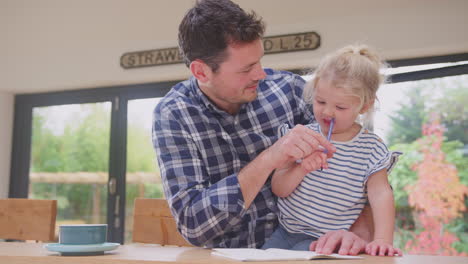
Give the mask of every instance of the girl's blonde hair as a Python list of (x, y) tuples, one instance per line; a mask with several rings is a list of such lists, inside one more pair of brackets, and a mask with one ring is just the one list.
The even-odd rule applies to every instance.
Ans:
[(346, 93), (347, 92), (360, 98), (360, 108), (367, 103), (370, 106), (363, 116), (364, 125), (372, 120), (374, 109), (374, 102), (376, 99), (376, 93), (379, 87), (385, 80), (384, 75), (380, 73), (380, 69), (387, 68), (387, 64), (382, 61), (376, 52), (366, 45), (355, 44), (344, 47), (328, 55), (322, 60), (317, 68), (314, 72), (314, 77), (305, 85), (304, 95), (306, 102), (312, 104), (314, 97), (317, 84), (319, 80), (323, 79), (331, 82), (333, 86), (345, 89)]

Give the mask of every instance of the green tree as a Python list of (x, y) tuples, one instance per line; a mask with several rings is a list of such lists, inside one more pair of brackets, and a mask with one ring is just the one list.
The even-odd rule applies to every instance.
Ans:
[(446, 129), (445, 135), (448, 141), (459, 140), (464, 144), (468, 144), (468, 75), (461, 77), (460, 81), (451, 83), (449, 87), (444, 87), (444, 96), (435, 102), (435, 105), (429, 110), (431, 111), (440, 113), (441, 117), (442, 123)]
[(47, 116), (53, 111), (60, 111), (60, 109), (39, 109), (33, 116), (32, 155), (32, 171), (37, 172), (71, 172), (90, 171), (94, 172), (99, 171), (107, 171), (109, 155), (109, 147), (110, 117), (107, 109), (98, 104), (85, 104), (80, 106), (82, 112), (87, 113), (83, 118), (76, 118), (70, 114), (62, 133), (52, 130), (53, 128), (46, 126), (47, 120)]
[(67, 126), (61, 139), (64, 144), (64, 155), (67, 160), (65, 172), (99, 172), (108, 171), (109, 150), (110, 142), (110, 115), (109, 110), (98, 104), (87, 104), (81, 106), (84, 111), (89, 113), (83, 119), (70, 122)]
[(392, 129), (388, 135), (388, 144), (392, 145), (400, 143), (410, 143), (422, 136), (421, 128), (426, 114), (425, 107), (428, 97), (423, 95), (424, 88), (423, 85), (415, 85), (403, 96), (406, 96), (408, 100), (400, 104), (400, 108), (394, 115), (390, 116)]
[[(64, 111), (61, 107), (52, 107), (36, 108), (33, 114), (32, 157), (32, 172), (108, 172), (110, 128), (110, 116), (108, 104), (84, 104), (79, 106), (76, 112), (69, 115), (68, 119), (62, 120), (65, 124), (62, 130), (55, 128), (53, 124), (55, 112)], [(32, 183), (33, 197), (57, 199), (60, 210), (58, 219), (85, 219), (90, 220), (92, 216), (88, 212), (93, 203), (93, 194), (100, 191), (101, 215), (106, 215), (107, 185), (91, 184)], [(127, 172), (153, 172), (157, 170), (154, 151), (151, 142), (151, 132), (138, 123), (133, 123), (129, 119), (127, 163)], [(160, 184), (145, 184), (145, 193), (151, 197), (162, 197), (162, 189)], [(130, 184), (127, 188), (128, 201), (132, 201), (138, 194), (138, 186)]]
[(128, 133), (127, 146), (127, 172), (136, 172), (140, 171), (145, 172), (152, 172), (160, 169), (156, 166), (156, 157), (152, 146), (151, 135), (151, 131), (147, 131), (136, 123), (132, 123), (128, 128), (127, 135)]
[[(36, 109), (33, 115), (32, 160), (32, 172), (104, 172), (108, 170), (110, 121), (109, 109), (103, 104), (84, 104), (79, 106), (78, 113), (70, 114), (65, 121), (65, 125), (62, 132), (55, 126), (47, 126), (47, 122), (54, 121), (52, 116), (56, 111), (65, 111), (59, 107), (49, 107)], [(44, 183), (35, 183), (32, 188), (34, 196), (40, 198), (50, 198), (57, 199), (60, 210), (58, 215), (58, 219), (86, 219), (90, 221), (92, 216), (88, 211), (92, 206), (94, 193), (100, 190), (102, 204), (101, 205), (102, 210), (101, 215), (106, 215), (106, 185), (71, 184), (59, 183), (54, 184)], [(79, 113), (80, 117), (75, 116)]]
[(389, 145), (393, 145), (401, 143), (411, 143), (422, 136), (421, 127), (427, 120), (429, 113), (434, 112), (439, 113), (441, 117), (441, 122), (445, 129), (445, 135), (449, 141), (458, 140), (467, 145), (468, 139), (468, 111), (466, 105), (468, 105), (468, 75), (457, 76), (426, 80), (408, 83), (409, 89), (404, 95), (405, 100), (400, 103), (400, 108), (395, 114), (390, 117), (392, 130), (389, 133), (387, 139)]
[(31, 171), (35, 172), (39, 172), (43, 171), (52, 172), (63, 171), (64, 163), (63, 157), (60, 154), (62, 146), (61, 141), (56, 139), (57, 138), (50, 129), (45, 126), (45, 117), (39, 114), (35, 110), (32, 127), (32, 134), (31, 167)]

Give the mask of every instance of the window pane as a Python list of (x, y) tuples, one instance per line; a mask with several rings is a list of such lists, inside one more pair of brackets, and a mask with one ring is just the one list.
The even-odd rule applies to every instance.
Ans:
[(382, 137), (391, 149), (404, 152), (395, 168), (389, 176), (393, 191), (397, 210), (395, 244), (408, 254), (456, 255), (462, 252), (468, 253), (468, 217), (466, 209), (467, 201), (462, 189), (468, 185), (468, 159), (466, 149), (468, 138), (468, 75), (456, 76), (384, 85), (378, 92), (380, 111), (376, 112), (374, 127), (375, 132)]
[(43, 107), (37, 107), (33, 109), (33, 122), (29, 194), (29, 198), (46, 199), (54, 199), (58, 200), (57, 221), (57, 227), (62, 224), (106, 223), (107, 207), (107, 189), (109, 150), (110, 116), (111, 102), (79, 104)]
[(127, 157), (126, 190), (126, 203), (125, 236), (125, 242), (128, 243), (132, 242), (133, 216), (134, 199), (138, 197), (157, 198), (163, 198), (163, 192), (156, 157), (154, 152), (151, 138), (152, 122), (152, 114), (153, 110), (160, 98), (144, 99), (132, 100), (128, 102)]

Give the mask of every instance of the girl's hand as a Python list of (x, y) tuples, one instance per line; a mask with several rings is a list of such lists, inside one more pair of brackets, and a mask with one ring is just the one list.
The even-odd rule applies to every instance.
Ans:
[(323, 151), (316, 151), (304, 158), (301, 163), (301, 166), (308, 172), (314, 171), (320, 169), (328, 169), (327, 156)]
[(389, 243), (382, 239), (376, 239), (369, 243), (368, 243), (365, 249), (365, 252), (370, 255), (375, 256), (395, 256), (395, 254), (399, 256), (402, 256), (402, 251), (398, 248), (393, 247), (392, 243)]

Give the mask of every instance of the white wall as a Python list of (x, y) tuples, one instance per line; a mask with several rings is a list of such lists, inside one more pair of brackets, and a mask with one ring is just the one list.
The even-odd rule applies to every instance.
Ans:
[[(128, 52), (177, 46), (177, 29), (182, 16), (195, 0), (98, 0), (63, 1), (59, 0), (0, 0), (0, 57), (4, 61), (0, 64), (1, 90), (16, 93), (25, 93), (97, 87), (122, 84), (131, 84), (179, 79), (188, 76), (188, 72), (183, 64), (125, 70), (120, 67), (119, 60), (123, 53)], [(347, 1), (335, 0), (295, 0), (286, 2), (281, 0), (235, 0), (246, 10), (256, 10), (267, 23), (267, 36), (316, 30), (322, 36), (322, 45), (319, 50), (267, 55), (264, 59), (264, 65), (279, 68), (295, 68), (313, 65), (326, 52), (349, 43), (358, 41), (368, 43), (377, 47), (388, 60), (463, 52), (468, 52), (468, 35), (465, 28), (468, 23), (468, 1), (464, 0), (394, 0), (390, 1), (360, 0)]]
[[(119, 60), (121, 55), (126, 52), (172, 47), (177, 46), (177, 27), (186, 10), (193, 4), (194, 0), (86, 0), (74, 1), (52, 0), (0, 0), (0, 100), (0, 117), (6, 121), (0, 128), (0, 191), (6, 188), (8, 176), (13, 112), (12, 94), (31, 93), (164, 81), (184, 78), (190, 75), (183, 64), (125, 70), (120, 67)], [(313, 66), (327, 52), (352, 42), (365, 42), (378, 48), (386, 59), (400, 59), (468, 52), (467, 15), (468, 1), (464, 0), (393, 0), (389, 1), (363, 0), (344, 1), (340, 0), (295, 0), (291, 1), (275, 0), (234, 0), (247, 10), (255, 10), (267, 23), (267, 36), (308, 31), (316, 31), (322, 37), (322, 44), (319, 49), (311, 51), (266, 55), (263, 61), (264, 66), (283, 69)]]
[(0, 198), (5, 198), (8, 196), (10, 169), (11, 146), (12, 138), (13, 118), (14, 98), (13, 94), (8, 93), (0, 92), (0, 118), (1, 122), (0, 129), (0, 190)]

